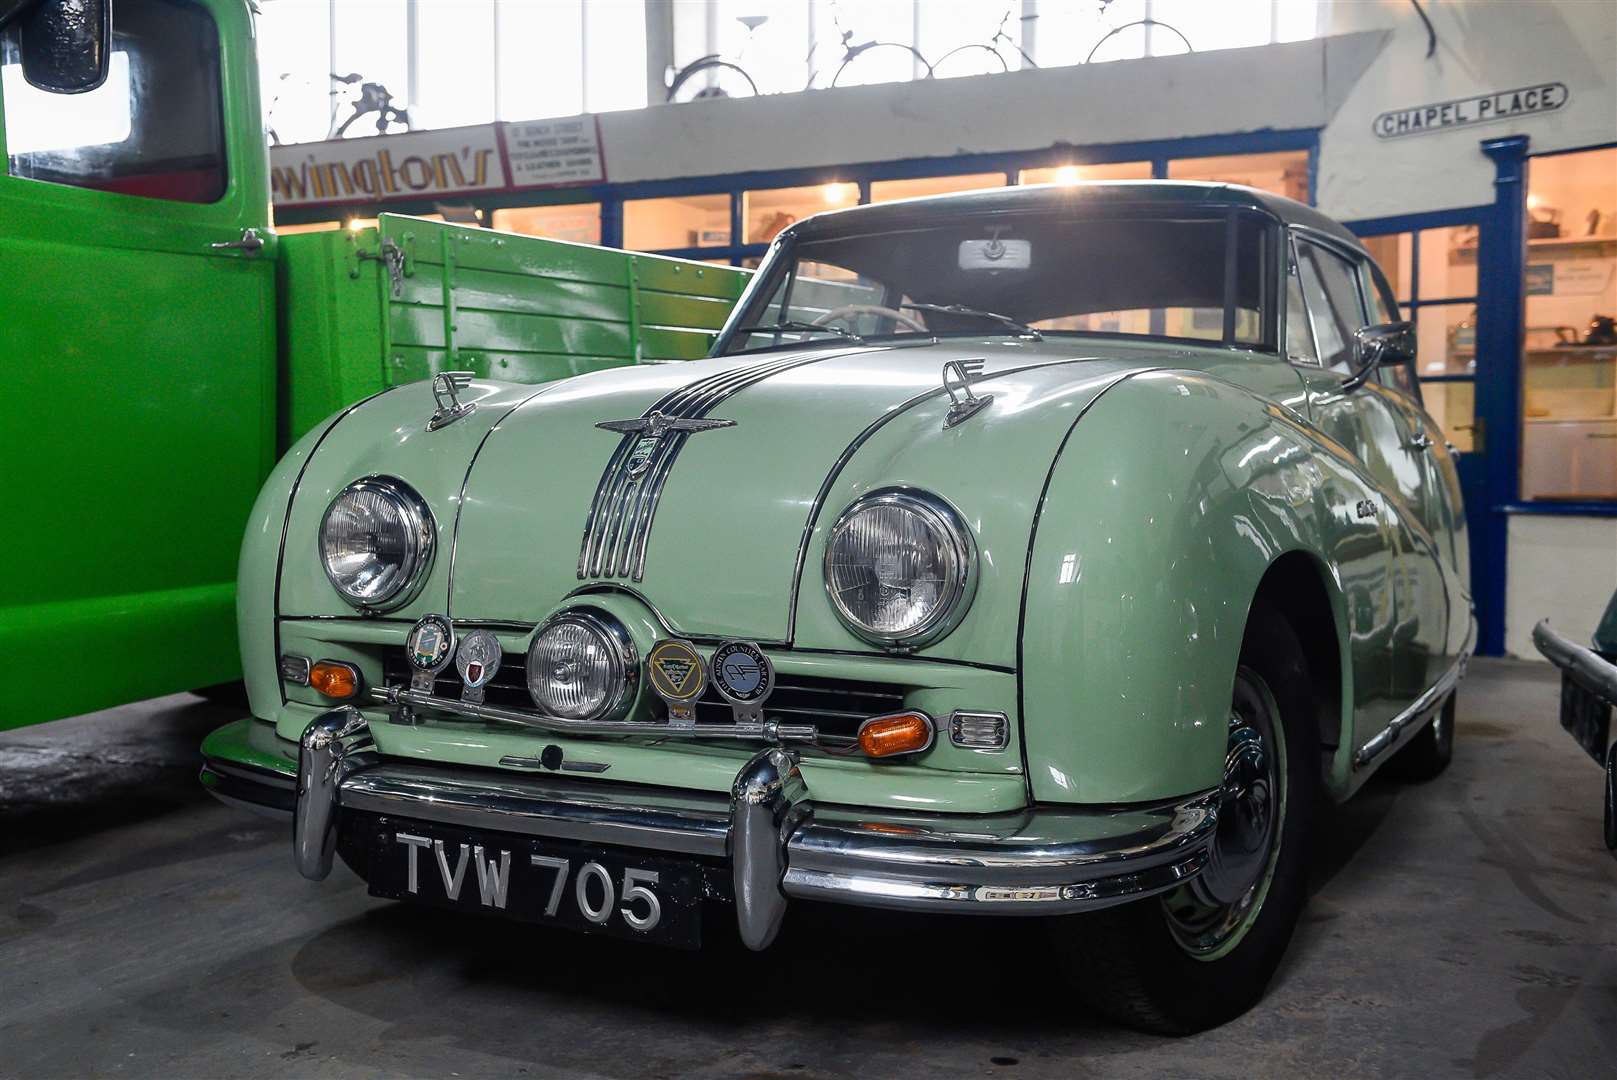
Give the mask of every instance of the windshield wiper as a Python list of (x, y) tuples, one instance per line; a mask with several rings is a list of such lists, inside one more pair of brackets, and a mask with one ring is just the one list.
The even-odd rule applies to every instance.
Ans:
[(736, 333), (757, 333), (786, 332), (809, 333), (816, 332), (834, 334), (856, 343), (864, 344), (864, 338), (844, 328), (831, 325), (792, 320), (768, 324), (756, 324), (737, 327)]
[(976, 317), (994, 321), (1012, 330), (1018, 335), (1037, 341), (1043, 341), (1043, 335), (1037, 330), (1007, 315), (957, 304), (942, 305), (928, 303), (907, 302), (897, 305), (901, 308), (933, 312), (944, 314)]

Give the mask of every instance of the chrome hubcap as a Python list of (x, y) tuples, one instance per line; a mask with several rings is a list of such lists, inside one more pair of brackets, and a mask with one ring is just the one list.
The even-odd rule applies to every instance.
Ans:
[(1208, 958), (1234, 939), (1254, 917), (1277, 850), (1283, 811), (1281, 786), (1284, 768), (1283, 751), (1269, 698), (1243, 674), (1239, 677), (1230, 717), (1224, 774), (1219, 796), (1218, 824), (1206, 868), (1192, 882), (1163, 896), (1162, 905), (1169, 927), (1179, 944), (1195, 957)]

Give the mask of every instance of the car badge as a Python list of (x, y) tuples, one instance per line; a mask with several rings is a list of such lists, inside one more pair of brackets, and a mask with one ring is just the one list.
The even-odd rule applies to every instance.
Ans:
[(708, 676), (704, 660), (691, 643), (678, 639), (664, 639), (655, 644), (648, 655), (648, 677), (653, 690), (667, 704), (670, 724), (675, 727), (692, 727), (695, 722), (694, 705), (706, 688)]
[(713, 683), (721, 697), (731, 705), (735, 723), (763, 723), (762, 706), (774, 690), (775, 679), (773, 665), (753, 641), (732, 641), (722, 642), (714, 651), (710, 667)]
[(735, 426), (736, 421), (721, 419), (677, 417), (656, 410), (645, 416), (631, 419), (598, 422), (595, 426), (600, 429), (622, 434), (637, 434), (641, 436), (632, 449), (627, 464), (628, 475), (631, 479), (640, 477), (649, 469), (664, 436), (670, 433), (691, 433)]
[(490, 631), (479, 629), (471, 632), (462, 639), (455, 653), (455, 664), (463, 682), (462, 701), (480, 705), (484, 699), (484, 689), (500, 668), (503, 650), (496, 637)]
[(411, 671), (411, 690), (432, 693), (436, 676), (447, 667), (454, 655), (455, 637), (452, 625), (446, 616), (429, 613), (415, 623), (406, 640), (406, 655)]

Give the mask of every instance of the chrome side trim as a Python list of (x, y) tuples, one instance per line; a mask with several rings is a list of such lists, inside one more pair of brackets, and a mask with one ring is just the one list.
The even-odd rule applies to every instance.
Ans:
[(1362, 768), (1396, 744), (1407, 730), (1411, 733), (1418, 728), (1419, 722), (1427, 716), (1457, 684), (1462, 675), (1469, 656), (1467, 651), (1430, 687), (1409, 706), (1392, 719), (1385, 728), (1369, 739), (1354, 755), (1353, 764), (1355, 769)]

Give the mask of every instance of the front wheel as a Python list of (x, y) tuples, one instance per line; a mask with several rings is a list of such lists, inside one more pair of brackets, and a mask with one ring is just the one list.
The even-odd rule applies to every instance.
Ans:
[(1222, 1024), (1248, 1010), (1262, 995), (1287, 946), (1305, 898), (1307, 855), (1320, 786), (1320, 759), (1307, 663), (1291, 625), (1279, 615), (1261, 611), (1253, 613), (1233, 686), (1217, 830), (1207, 866), (1196, 879), (1165, 894), (1089, 915), (1051, 921), (1056, 947), (1068, 956), (1075, 986), (1095, 1010), (1133, 1027), (1165, 1034), (1187, 1034)]

